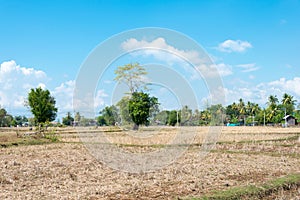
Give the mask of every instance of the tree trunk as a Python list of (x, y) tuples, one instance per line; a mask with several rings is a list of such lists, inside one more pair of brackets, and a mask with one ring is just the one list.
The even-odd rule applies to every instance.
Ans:
[(133, 130), (138, 130), (139, 129), (139, 125), (135, 123), (134, 122)]

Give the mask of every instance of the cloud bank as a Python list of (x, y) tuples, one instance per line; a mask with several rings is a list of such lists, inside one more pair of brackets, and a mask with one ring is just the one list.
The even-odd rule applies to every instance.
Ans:
[[(60, 117), (65, 115), (68, 111), (73, 112), (73, 96), (75, 84), (75, 80), (69, 80), (59, 84), (57, 87), (52, 88), (48, 88), (47, 85), (51, 80), (48, 76), (44, 71), (26, 67), (22, 67), (13, 60), (1, 62), (0, 69), (0, 106), (4, 108), (8, 111), (13, 115), (30, 115), (29, 109), (25, 107), (25, 101), (31, 88), (35, 88), (40, 87), (44, 89), (48, 89), (56, 101), (56, 107), (58, 107), (58, 114)], [(104, 90), (98, 90), (94, 96), (94, 107), (98, 108), (104, 104), (104, 99), (107, 95), (105, 94)]]

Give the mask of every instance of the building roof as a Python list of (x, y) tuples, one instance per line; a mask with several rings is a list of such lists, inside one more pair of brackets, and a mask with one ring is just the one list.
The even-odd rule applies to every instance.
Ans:
[(296, 117), (289, 115), (285, 115), (287, 116), (283, 117), (283, 119), (287, 119), (291, 117), (291, 118), (295, 118)]

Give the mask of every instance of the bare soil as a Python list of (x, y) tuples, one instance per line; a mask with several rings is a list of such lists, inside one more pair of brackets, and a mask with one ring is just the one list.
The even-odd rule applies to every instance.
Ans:
[[(217, 145), (204, 158), (198, 155), (202, 151), (201, 144), (209, 131), (209, 127), (198, 127), (189, 129), (197, 132), (196, 136), (189, 148), (179, 159), (162, 169), (147, 173), (130, 173), (114, 170), (105, 164), (96, 160), (81, 142), (76, 130), (70, 129), (62, 129), (56, 130), (60, 138), (60, 142), (40, 145), (22, 145), (0, 148), (0, 199), (172, 199), (188, 197), (198, 197), (216, 190), (224, 190), (236, 186), (259, 185), (269, 180), (293, 173), (300, 173), (300, 128), (247, 127), (223, 127)], [(174, 128), (164, 127), (158, 130), (149, 128), (146, 136), (141, 139), (129, 131), (109, 131), (99, 128), (93, 132), (105, 132), (111, 143), (118, 144), (120, 148), (136, 153), (148, 152), (160, 148), (174, 138), (178, 129)], [(290, 192), (282, 191), (265, 198), (280, 199), (296, 199), (300, 194), (299, 188), (293, 188)], [(0, 132), (0, 142), (7, 142), (10, 138), (7, 134), (12, 132), (5, 130)], [(1, 134), (5, 136), (1, 138)]]

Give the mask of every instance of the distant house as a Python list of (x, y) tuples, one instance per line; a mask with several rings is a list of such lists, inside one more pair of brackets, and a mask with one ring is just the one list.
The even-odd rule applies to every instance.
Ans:
[(293, 126), (297, 125), (297, 119), (294, 117), (290, 115), (287, 115), (282, 119), (285, 120), (287, 124), (285, 125), (289, 126)]

